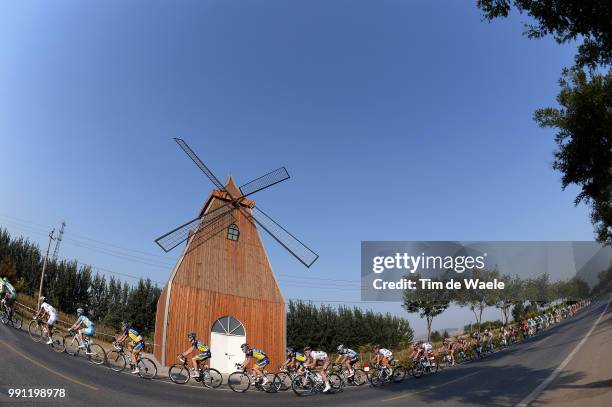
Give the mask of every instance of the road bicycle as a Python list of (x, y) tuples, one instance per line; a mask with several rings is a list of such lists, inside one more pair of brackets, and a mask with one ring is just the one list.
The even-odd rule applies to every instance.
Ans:
[(415, 378), (419, 378), (426, 374), (436, 373), (439, 368), (438, 362), (436, 364), (435, 357), (431, 356), (427, 361), (425, 357), (421, 357), (417, 360), (413, 361), (413, 365), (410, 370), (410, 374)]
[[(14, 309), (9, 308), (3, 299), (2, 303), (2, 307), (0, 307), (0, 321), (6, 325), (10, 324), (12, 326), (17, 329), (21, 329), (23, 323), (23, 319), (16, 313)], [(9, 317), (10, 314), (10, 319)]]
[(76, 357), (82, 355), (93, 364), (98, 365), (104, 364), (106, 360), (106, 352), (101, 346), (91, 342), (91, 339), (86, 336), (81, 340), (77, 331), (69, 329), (67, 334), (61, 337), (61, 341), (56, 345), (54, 339), (54, 349), (60, 352), (66, 351), (68, 355)]
[(379, 364), (374, 364), (373, 369), (372, 367), (368, 373), (368, 377), (370, 384), (374, 387), (378, 387), (390, 382), (399, 383), (403, 381), (408, 373), (405, 367), (400, 365), (393, 359), (387, 368)]
[[(34, 315), (28, 326), (28, 332), (31, 339), (35, 342), (39, 343), (44, 341), (45, 343), (48, 342), (49, 337), (45, 329), (47, 323), (41, 318)], [(52, 341), (51, 345), (52, 349), (59, 353), (65, 352), (63, 345), (64, 341), (63, 334), (53, 326), (50, 328)]]
[[(211, 368), (206, 365), (201, 365), (198, 370), (198, 376), (193, 378), (196, 382), (200, 382), (204, 387), (213, 388), (219, 387), (222, 383), (223, 379), (221, 374), (218, 370)], [(187, 359), (178, 354), (177, 357), (181, 363), (178, 363), (171, 366), (168, 372), (170, 380), (177, 384), (185, 384), (190, 380), (192, 369), (188, 366)]]
[(286, 366), (281, 365), (278, 372), (274, 375), (273, 383), (276, 388), (280, 391), (285, 391), (291, 388), (291, 384), (294, 378), (298, 375), (297, 371), (293, 369)]
[(237, 363), (235, 365), (238, 370), (230, 374), (228, 378), (228, 385), (234, 392), (243, 393), (247, 391), (252, 385), (257, 390), (272, 393), (279, 391), (279, 382), (274, 383), (274, 374), (269, 373), (264, 370), (263, 373), (269, 381), (264, 384), (261, 376), (253, 374), (251, 370), (243, 368), (241, 364)]
[[(325, 385), (323, 378), (319, 372), (312, 371), (311, 369), (304, 367), (304, 372), (294, 377), (291, 386), (295, 394), (299, 396), (308, 396), (323, 392)], [(343, 385), (341, 377), (335, 373), (328, 374), (328, 379), (330, 384), (331, 390), (335, 392), (341, 390)]]
[[(341, 387), (348, 386), (361, 386), (365, 384), (368, 380), (368, 375), (363, 369), (359, 368), (353, 368), (353, 375), (349, 375), (349, 371), (342, 365), (338, 364), (333, 367), (330, 374), (336, 374), (341, 377), (342, 383)], [(333, 383), (330, 382), (330, 385), (334, 386)]]
[[(134, 371), (134, 365), (129, 355), (124, 350), (123, 346), (113, 341), (113, 350), (109, 351), (106, 357), (107, 363), (111, 369), (117, 372), (122, 372), (128, 366)], [(157, 374), (157, 366), (152, 360), (146, 357), (142, 357), (138, 352), (136, 365), (139, 370), (138, 374), (141, 378), (149, 380), (155, 378)]]

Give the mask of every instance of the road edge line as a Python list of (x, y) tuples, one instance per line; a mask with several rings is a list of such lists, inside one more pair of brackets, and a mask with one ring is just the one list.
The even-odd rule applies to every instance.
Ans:
[(575, 347), (572, 351), (563, 361), (548, 377), (520, 402), (515, 405), (515, 407), (526, 407), (536, 399), (554, 379), (556, 379), (561, 372), (567, 365), (590, 336), (601, 320), (607, 311), (612, 300), (612, 294), (604, 309), (591, 328), (579, 343)]

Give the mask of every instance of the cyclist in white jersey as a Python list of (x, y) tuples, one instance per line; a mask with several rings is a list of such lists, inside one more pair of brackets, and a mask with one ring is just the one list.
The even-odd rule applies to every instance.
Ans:
[(329, 358), (326, 352), (322, 351), (313, 351), (311, 347), (304, 348), (304, 353), (307, 359), (305, 365), (305, 367), (315, 370), (319, 372), (324, 381), (325, 385), (323, 392), (328, 392), (331, 388), (327, 374), (327, 370), (330, 364)]
[(55, 323), (57, 319), (57, 313), (56, 309), (46, 302), (46, 297), (42, 296), (39, 301), (41, 304), (39, 309), (35, 317), (36, 318), (47, 316), (47, 320), (45, 325), (43, 327), (48, 336), (48, 340), (45, 344), (51, 345), (53, 342), (51, 338), (52, 334), (52, 330)]
[(373, 345), (374, 355), (374, 359), (376, 363), (381, 365), (386, 368), (388, 368), (390, 363), (393, 359), (393, 355), (391, 351), (385, 348), (383, 348), (378, 344)]

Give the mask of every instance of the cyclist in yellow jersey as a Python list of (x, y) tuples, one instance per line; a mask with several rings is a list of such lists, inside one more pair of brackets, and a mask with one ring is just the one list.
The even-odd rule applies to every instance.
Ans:
[(192, 375), (194, 377), (199, 377), (199, 370), (200, 364), (203, 364), (207, 360), (211, 358), (211, 353), (210, 349), (208, 345), (201, 341), (196, 339), (196, 335), (194, 331), (187, 334), (189, 342), (190, 340), (191, 345), (188, 349), (181, 354), (182, 357), (186, 357), (194, 351), (198, 351), (197, 355), (191, 359), (193, 364)]
[(286, 350), (287, 359), (285, 361), (282, 366), (291, 368), (295, 371), (299, 373), (302, 371), (303, 366), (306, 361), (306, 358), (304, 354), (295, 350), (295, 349), (289, 346)]
[(137, 331), (132, 328), (128, 322), (122, 322), (122, 334), (118, 339), (117, 337), (116, 343), (120, 344), (124, 342), (128, 339), (131, 340), (127, 343), (127, 347), (130, 352), (131, 361), (132, 361), (134, 369), (132, 371), (133, 374), (138, 374), (139, 370), (137, 364), (137, 355), (144, 347), (145, 343), (143, 338)]
[(262, 350), (256, 349), (252, 349), (249, 344), (246, 343), (240, 346), (246, 357), (242, 364), (242, 368), (245, 369), (248, 364), (252, 359), (256, 361), (253, 367), (253, 370), (257, 376), (261, 377), (263, 380), (262, 384), (266, 385), (269, 381), (268, 378), (264, 375), (262, 370), (270, 363), (270, 361), (266, 354)]

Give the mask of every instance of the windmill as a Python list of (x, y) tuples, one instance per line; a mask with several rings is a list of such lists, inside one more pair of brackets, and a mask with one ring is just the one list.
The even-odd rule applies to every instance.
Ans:
[(238, 187), (230, 176), (223, 184), (182, 139), (174, 139), (179, 146), (210, 180), (214, 187), (205, 202), (198, 216), (154, 240), (166, 253), (186, 242), (157, 303), (154, 353), (164, 366), (174, 362), (175, 355), (183, 350), (186, 330), (196, 332), (199, 338), (209, 343), (212, 350), (210, 365), (226, 374), (234, 370), (234, 364), (242, 362), (241, 344), (247, 341), (254, 346), (264, 349), (273, 362), (280, 363), (285, 359), (286, 325), (285, 302), (261, 238), (260, 229), (264, 230), (304, 265), (309, 268), (318, 258), (317, 254), (259, 208), (250, 198), (254, 194), (290, 178), (286, 168), (282, 167)]
[(155, 242), (167, 253), (185, 241), (191, 236), (195, 236), (201, 233), (205, 234), (220, 224), (232, 221), (234, 211), (241, 211), (244, 215), (263, 229), (292, 255), (308, 268), (318, 259), (318, 255), (264, 212), (251, 201), (247, 197), (290, 178), (285, 167), (281, 167), (249, 182), (239, 187), (240, 196), (234, 196), (218, 179), (189, 146), (185, 141), (179, 138), (173, 139), (221, 193), (225, 194), (229, 201), (222, 206), (195, 218), (181, 225), (156, 239)]

